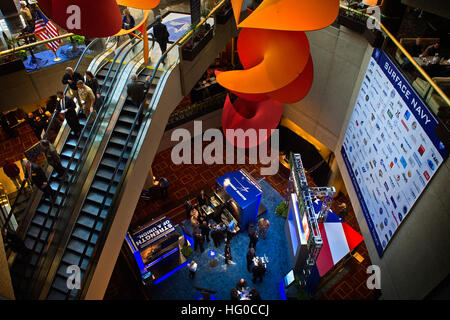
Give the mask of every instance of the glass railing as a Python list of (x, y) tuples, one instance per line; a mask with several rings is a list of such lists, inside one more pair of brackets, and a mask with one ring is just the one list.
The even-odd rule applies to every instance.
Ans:
[(439, 53), (421, 57), (419, 51), (423, 52), (427, 46), (431, 45), (440, 39), (434, 38), (420, 38), (419, 43), (420, 50), (414, 48), (417, 38), (405, 38), (397, 40), (386, 27), (382, 22), (383, 16), (380, 21), (373, 15), (369, 15), (363, 12), (341, 5), (339, 17), (336, 21), (343, 21), (345, 25), (356, 31), (365, 31), (368, 24), (378, 25), (384, 40), (380, 46), (397, 66), (423, 100), (428, 107), (440, 121), (448, 132), (450, 125), (450, 56), (439, 56)]

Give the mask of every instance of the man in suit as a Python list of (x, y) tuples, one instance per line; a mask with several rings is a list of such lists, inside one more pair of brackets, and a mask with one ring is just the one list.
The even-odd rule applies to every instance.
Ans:
[(127, 84), (127, 94), (128, 96), (131, 100), (134, 106), (139, 107), (141, 104), (145, 97), (145, 93), (146, 89), (150, 86), (149, 79), (150, 81), (150, 76), (146, 77), (146, 82), (138, 81), (138, 78), (136, 74), (132, 74), (131, 77), (131, 82)]
[(258, 235), (256, 230), (254, 229), (252, 229), (249, 234), (250, 241), (249, 242), (249, 248), (256, 248), (256, 245), (258, 241)]
[(199, 247), (200, 248), (200, 252), (203, 253), (204, 251), (203, 242), (204, 244), (204, 238), (200, 232), (199, 232), (197, 228), (194, 232), (194, 251), (198, 249), (196, 248)]
[(261, 261), (259, 261), (257, 266), (254, 267), (252, 271), (253, 273), (253, 277), (252, 282), (256, 282), (257, 278), (258, 279), (262, 282), (263, 281), (263, 277), (266, 271), (266, 268)]
[(63, 75), (62, 82), (65, 85), (69, 85), (69, 87), (71, 91), (73, 97), (76, 97), (78, 103), (81, 107), (81, 101), (80, 97), (78, 93), (78, 89), (77, 84), (79, 80), (83, 80), (83, 78), (81, 74), (77, 72), (76, 72), (71, 68), (69, 67), (65, 69), (65, 74)]
[(247, 263), (247, 268), (248, 272), (251, 272), (251, 268), (253, 264), (253, 260), (255, 256), (255, 249), (251, 247), (247, 253), (246, 257)]
[(247, 288), (247, 283), (245, 279), (241, 278), (241, 279), (237, 281), (236, 285), (236, 289), (239, 291), (243, 291), (242, 290)]
[(95, 120), (96, 115), (96, 111), (94, 110), (94, 106), (96, 98), (91, 88), (86, 85), (85, 84), (83, 80), (79, 80), (77, 83), (78, 93), (79, 97), (82, 99), (82, 103), (80, 103), (83, 113), (85, 116), (87, 120), (92, 112), (93, 113), (94, 113), (89, 120), (89, 124), (93, 123)]
[(25, 169), (25, 177), (27, 180), (30, 176), (33, 184), (34, 184), (43, 192), (45, 197), (49, 199), (55, 200), (55, 192), (50, 186), (47, 180), (46, 174), (40, 166), (27, 160), (23, 160), (23, 166)]
[(213, 227), (213, 231), (211, 233), (211, 237), (213, 240), (214, 244), (216, 248), (220, 246), (221, 242), (222, 234), (220, 233), (222, 232), (217, 229), (217, 225), (214, 225)]
[(59, 99), (59, 103), (58, 110), (63, 113), (65, 114), (65, 118), (68, 124), (71, 129), (75, 134), (78, 138), (80, 136), (82, 129), (81, 125), (80, 125), (78, 117), (75, 110), (76, 109), (76, 105), (72, 98), (64, 95), (65, 94), (61, 91), (57, 91), (57, 96)]
[[(162, 23), (162, 17), (157, 15), (156, 19), (157, 23), (153, 26), (153, 34), (160, 47), (162, 55), (166, 50), (167, 48), (167, 42), (168, 44), (170, 34), (169, 33), (166, 26)], [(166, 63), (167, 56), (165, 56), (163, 60), (164, 63)]]
[(200, 226), (201, 233), (204, 238), (208, 243), (211, 240), (209, 239), (210, 225), (206, 222), (208, 221), (203, 221), (201, 225)]

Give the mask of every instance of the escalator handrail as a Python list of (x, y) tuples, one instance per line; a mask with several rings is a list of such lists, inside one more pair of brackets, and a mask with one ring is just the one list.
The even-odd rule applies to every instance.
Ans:
[(3, 228), (8, 230), (8, 228), (10, 232), (15, 232), (15, 231), (10, 229), (8, 226), (10, 220), (12, 216), (17, 203), (19, 198), (22, 193), (23, 190), (26, 183), (26, 179), (23, 179), (17, 195), (7, 217), (3, 226)]
[[(139, 107), (130, 130), (130, 133), (127, 137), (126, 141), (123, 146), (119, 159), (114, 170), (113, 175), (110, 180), (103, 199), (101, 204), (98, 208), (97, 216), (99, 216), (105, 205), (108, 197), (107, 197), (111, 189), (127, 148), (140, 115), (145, 105), (146, 99), (143, 99)], [(147, 87), (145, 91), (144, 97), (147, 97), (151, 87), (151, 85), (156, 76), (159, 67), (162, 62), (167, 56), (170, 51), (176, 46), (182, 43), (182, 41), (185, 41), (185, 37), (178, 39), (163, 53), (154, 68), (151, 78)], [(79, 267), (86, 255), (88, 249), (88, 245), (90, 242), (94, 232), (91, 232), (88, 237), (86, 241), (86, 245), (80, 257), (80, 261), (79, 261), (78, 265)], [(224, 0), (211, 10), (211, 12), (197, 25), (199, 26), (206, 22), (209, 17), (227, 1)], [(146, 113), (144, 118), (150, 115), (151, 115), (152, 108), (149, 108)], [(99, 219), (96, 219), (91, 229), (95, 230)], [(66, 295), (66, 300), (69, 299), (70, 294), (71, 290), (70, 289)], [(84, 276), (83, 283), (85, 283), (87, 278), (86, 274), (88, 270), (86, 268), (85, 278)], [(109, 211), (114, 207), (111, 205), (108, 211)], [(144, 119), (141, 122), (141, 126), (145, 121)], [(125, 165), (124, 171), (122, 174), (125, 172), (126, 167)], [(178, 59), (173, 63), (177, 63)], [(121, 181), (123, 181), (123, 175)]]
[[(74, 73), (75, 72), (77, 71), (80, 64), (85, 55), (94, 43), (95, 43), (100, 39), (98, 38), (97, 38), (87, 45), (79, 59), (74, 69)], [(44, 134), (44, 139), (46, 139), (48, 135), (48, 133), (51, 127), (58, 112), (54, 112), (47, 128)], [(68, 86), (67, 84), (64, 90), (64, 94), (65, 96), (69, 88), (69, 84)]]

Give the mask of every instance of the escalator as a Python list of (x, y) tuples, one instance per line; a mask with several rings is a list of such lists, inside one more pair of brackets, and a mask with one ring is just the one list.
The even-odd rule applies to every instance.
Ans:
[[(124, 103), (96, 171), (91, 185), (87, 193), (71, 235), (69, 239), (49, 292), (47, 299), (63, 299), (74, 298), (77, 293), (77, 289), (69, 290), (67, 286), (68, 267), (72, 265), (79, 265), (82, 277), (85, 272), (106, 220), (107, 220), (111, 202), (116, 192), (116, 189), (121, 177), (140, 127), (137, 123), (133, 128), (133, 123), (137, 120), (139, 107), (134, 105), (128, 97)], [(151, 75), (152, 70), (145, 67), (138, 76), (138, 81), (144, 82), (146, 77)], [(150, 98), (162, 71), (157, 71), (152, 85), (149, 90)]]
[[(24, 240), (25, 245), (29, 250), (28, 254), (22, 254), (17, 256), (11, 269), (11, 274), (17, 298), (27, 298), (30, 291), (30, 284), (32, 284), (41, 260), (52, 240), (54, 227), (56, 222), (60, 217), (61, 210), (64, 205), (64, 201), (70, 193), (72, 183), (76, 181), (76, 175), (81, 156), (85, 150), (91, 132), (94, 132), (95, 123), (91, 126), (84, 126), (87, 119), (81, 119), (80, 122), (84, 127), (80, 139), (71, 133), (69, 129), (66, 129), (67, 133), (66, 137), (61, 137), (62, 141), (57, 142), (62, 144), (60, 154), (62, 165), (67, 169), (65, 177), (59, 179), (55, 178), (54, 172), (50, 173), (49, 184), (55, 192), (55, 201), (42, 197), (38, 203), (32, 218), (25, 233)], [(116, 51), (114, 61), (91, 63), (90, 68), (98, 78), (102, 97), (105, 98), (111, 90), (110, 88), (121, 68), (121, 64), (116, 63), (119, 57), (125, 53), (126, 44)], [(80, 60), (84, 59), (84, 53)]]

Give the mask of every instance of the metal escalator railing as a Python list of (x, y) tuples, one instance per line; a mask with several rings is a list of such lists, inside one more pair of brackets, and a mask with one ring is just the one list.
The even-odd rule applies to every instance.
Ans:
[[(90, 114), (82, 131), (79, 139), (78, 139), (67, 166), (66, 167), (66, 177), (67, 177), (74, 160), (81, 146), (81, 141), (86, 138), (83, 148), (75, 165), (74, 173), (66, 183), (59, 183), (55, 198), (51, 202), (50, 207), (42, 223), (42, 228), (39, 229), (36, 239), (31, 249), (34, 253), (37, 245), (42, 239), (48, 249), (50, 236), (54, 231), (54, 227), (58, 217), (63, 208), (65, 208), (67, 199), (72, 186), (77, 180), (79, 176), (78, 173), (78, 169), (87, 149), (86, 146), (90, 145), (94, 139), (93, 138), (93, 130), (97, 127), (97, 123), (102, 119), (107, 101), (105, 99), (105, 103), (101, 107), (99, 114), (92, 125), (90, 125), (93, 114)], [(110, 66), (106, 80), (107, 81), (118, 59), (127, 46), (126, 44), (117, 52), (112, 64)], [(126, 56), (125, 55), (120, 62), (119, 66), (114, 75), (114, 79), (111, 83), (111, 88), (113, 85), (117, 75), (121, 70), (120, 65), (121, 67)], [(61, 200), (56, 211), (53, 216), (52, 213), (53, 209), (60, 194), (64, 194), (60, 197)], [(38, 254), (37, 261), (39, 262), (46, 250), (45, 250), (44, 244)], [(61, 188), (65, 185), (66, 187), (65, 192), (61, 192)], [(43, 232), (47, 232), (43, 240), (42, 237)], [(85, 135), (88, 129), (89, 126), (89, 133)], [(38, 271), (34, 268), (33, 273)], [(130, 53), (129, 49), (126, 54)]]
[[(114, 196), (111, 200), (107, 214), (109, 217), (109, 213), (115, 210), (119, 200), (119, 190), (124, 183), (129, 169), (131, 165), (131, 160), (135, 159), (138, 152), (137, 148), (134, 148), (134, 154), (129, 154), (126, 160), (126, 164), (122, 170), (119, 170), (123, 161), (134, 131), (138, 125), (140, 115), (142, 114), (146, 99), (143, 100), (137, 111), (125, 142), (121, 151), (112, 176), (107, 186), (104, 197), (94, 216), (99, 217), (101, 214), (107, 202), (109, 193), (114, 184), (117, 184), (116, 190)], [(93, 255), (89, 257), (91, 259), (86, 270), (82, 281), (81, 290), (77, 292), (76, 297), (81, 298), (86, 294), (87, 288), (87, 284), (91, 278), (92, 272), (96, 262), (93, 263), (92, 259), (97, 260), (101, 250), (101, 246), (106, 239), (107, 232), (113, 219), (108, 219), (105, 226), (102, 222), (101, 231), (92, 250)], [(194, 32), (190, 32), (184, 37), (179, 39), (170, 46), (162, 55), (156, 64), (147, 88), (145, 92), (145, 97), (147, 97), (155, 79), (161, 63), (165, 60), (171, 50), (184, 43)], [(157, 106), (157, 93), (155, 90), (149, 108), (146, 112), (143, 119), (139, 125), (141, 127), (137, 135), (137, 141), (143, 136), (144, 123), (150, 119)], [(94, 235), (94, 232), (90, 232), (86, 244), (81, 254), (78, 265), (81, 269), (81, 265), (87, 256), (87, 252), (91, 243), (91, 239)], [(198, 27), (205, 23), (209, 17), (225, 4), (227, 0), (223, 0), (214, 8), (211, 11), (197, 26)], [(167, 69), (170, 70), (179, 62), (179, 55)], [(96, 231), (100, 219), (96, 219), (91, 229)], [(76, 298), (70, 291), (66, 295), (65, 299)], [(122, 171), (120, 181), (116, 182), (116, 177), (120, 171)], [(157, 84), (157, 90), (162, 90), (161, 86)], [(136, 140), (133, 144), (136, 145)], [(163, 79), (163, 77), (157, 79)]]

